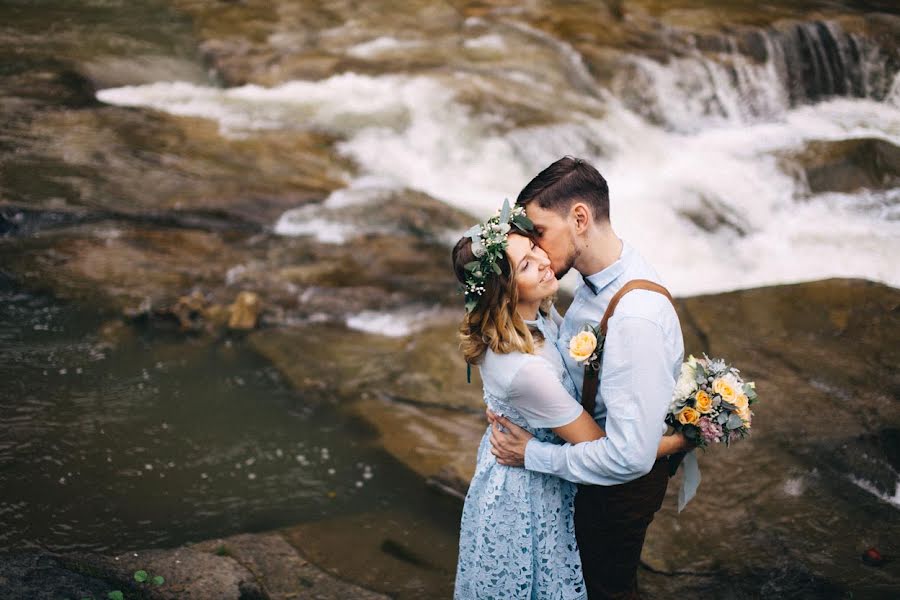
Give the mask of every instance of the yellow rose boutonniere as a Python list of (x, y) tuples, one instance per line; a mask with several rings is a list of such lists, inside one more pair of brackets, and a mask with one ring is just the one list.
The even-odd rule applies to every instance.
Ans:
[(585, 330), (572, 337), (569, 344), (569, 353), (572, 358), (579, 362), (584, 362), (589, 361), (593, 357), (598, 345), (598, 339), (596, 334), (590, 330)]

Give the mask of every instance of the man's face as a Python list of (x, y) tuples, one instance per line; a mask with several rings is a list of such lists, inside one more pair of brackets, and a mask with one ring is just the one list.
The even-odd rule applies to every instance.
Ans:
[(556, 211), (542, 208), (535, 202), (530, 202), (526, 208), (526, 214), (534, 224), (538, 245), (546, 252), (550, 259), (552, 268), (555, 273), (557, 279), (562, 278), (572, 267), (577, 256), (573, 235), (570, 224), (567, 219)]

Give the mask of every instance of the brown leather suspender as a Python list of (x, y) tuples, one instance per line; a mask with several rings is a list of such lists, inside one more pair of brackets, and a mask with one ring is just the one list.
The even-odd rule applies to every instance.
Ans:
[[(600, 323), (600, 332), (604, 339), (607, 333), (607, 324), (613, 314), (618, 303), (625, 294), (635, 289), (642, 289), (656, 292), (665, 295), (675, 307), (672, 297), (666, 288), (650, 280), (636, 279), (626, 283), (611, 299)], [(584, 371), (584, 376), (582, 390), (582, 405), (585, 411), (592, 417), (596, 406), (596, 396), (599, 384), (599, 371), (586, 367)]]

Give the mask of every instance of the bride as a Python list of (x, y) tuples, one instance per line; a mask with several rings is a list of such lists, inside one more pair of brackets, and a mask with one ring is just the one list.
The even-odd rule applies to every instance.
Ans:
[[(559, 288), (547, 254), (533, 241), (530, 222), (520, 207), (511, 208), (507, 201), (497, 215), (468, 231), (452, 250), (455, 275), (465, 288), (466, 314), (460, 327), (461, 349), (467, 364), (479, 366), (487, 408), (528, 430), (540, 441), (579, 443), (604, 437), (604, 432), (574, 398), (575, 392), (555, 345), (560, 317), (550, 303)], [(476, 467), (463, 507), (454, 599), (536, 599), (583, 600), (587, 598), (574, 531), (573, 507), (576, 485), (553, 476), (498, 464), (491, 453), (489, 426), (478, 448)], [(680, 448), (680, 441), (664, 436), (659, 449), (660, 457)]]

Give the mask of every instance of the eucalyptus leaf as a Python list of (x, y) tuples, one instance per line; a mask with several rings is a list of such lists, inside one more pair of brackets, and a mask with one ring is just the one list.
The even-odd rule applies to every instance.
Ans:
[(722, 399), (721, 402), (721, 406), (733, 412), (737, 410), (737, 406), (734, 405)]
[(730, 415), (726, 424), (727, 429), (731, 430), (738, 429), (743, 426), (743, 421), (740, 416), (735, 414)]
[(480, 267), (480, 261), (473, 261), (469, 262), (464, 265), (464, 269), (471, 272), (478, 270)]
[(508, 199), (504, 199), (504, 201), (499, 218), (499, 222), (502, 224), (508, 223), (510, 216), (511, 208)]
[(727, 421), (729, 416), (728, 413), (724, 412), (720, 412), (717, 416), (715, 420), (717, 424), (724, 425)]
[(497, 275), (501, 275), (502, 273), (501, 269), (498, 263), (496, 262), (492, 262), (491, 265), (493, 270)]
[(523, 214), (516, 216), (515, 218), (516, 222), (519, 227), (527, 231), (533, 231), (534, 225), (530, 218)]

